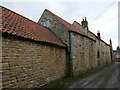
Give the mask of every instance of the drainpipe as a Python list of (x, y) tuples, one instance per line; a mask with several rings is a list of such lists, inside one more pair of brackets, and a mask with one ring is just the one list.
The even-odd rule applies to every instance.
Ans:
[(71, 54), (71, 41), (72, 43), (71, 36), (71, 31), (69, 31), (69, 38), (68, 36), (69, 40), (69, 45), (68, 49), (69, 57), (69, 75), (72, 76), (73, 76), (73, 64)]

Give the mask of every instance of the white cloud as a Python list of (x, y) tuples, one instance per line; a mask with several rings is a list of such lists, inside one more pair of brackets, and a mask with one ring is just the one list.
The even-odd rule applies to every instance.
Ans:
[(105, 41), (109, 43), (109, 39), (111, 38), (114, 43), (113, 42), (113, 47), (115, 50), (118, 45), (118, 6), (116, 2), (115, 4), (108, 9), (104, 14), (102, 14), (100, 18), (99, 18), (91, 24), (90, 25), (90, 30), (95, 33), (97, 33), (98, 30), (100, 30), (101, 34), (101, 38)]

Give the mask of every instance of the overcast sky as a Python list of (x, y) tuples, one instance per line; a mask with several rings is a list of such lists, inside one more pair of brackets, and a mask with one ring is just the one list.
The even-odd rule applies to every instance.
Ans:
[(33, 1), (28, 0), (24, 1), (26, 0), (12, 0), (8, 2), (8, 0), (4, 0), (4, 2), (2, 1), (1, 5), (12, 10), (32, 20), (36, 22), (38, 22), (38, 21), (42, 14), (45, 9), (47, 9), (59, 16), (68, 22), (72, 24), (75, 21), (79, 21), (77, 22), (81, 23), (82, 18), (86, 17), (88, 21), (89, 30), (93, 32), (95, 34), (98, 32), (96, 31), (100, 31), (101, 35), (101, 39), (108, 43), (109, 45), (109, 41), (111, 37), (113, 44), (113, 49), (117, 49), (116, 48), (118, 45), (118, 0), (108, 0), (110, 1), (106, 0), (106, 3), (104, 0), (100, 0), (97, 2), (96, 2), (93, 0), (85, 0), (84, 1), (80, 0), (71, 0), (67, 1), (57, 0), (52, 0), (47, 1), (41, 0), (31, 0)]

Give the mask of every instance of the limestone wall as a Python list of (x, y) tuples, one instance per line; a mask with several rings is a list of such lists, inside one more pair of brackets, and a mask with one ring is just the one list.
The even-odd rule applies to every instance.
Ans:
[(99, 67), (101, 67), (111, 63), (110, 49), (110, 46), (105, 43), (98, 38), (96, 38), (96, 46), (95, 44), (96, 48), (96, 52), (98, 56), (98, 50), (99, 52), (99, 58), (97, 57), (98, 68)]
[(81, 25), (75, 21), (74, 21), (72, 25), (76, 27), (78, 29), (83, 33), (87, 35), (87, 31), (81, 26), (83, 25)]
[(54, 46), (46, 44), (41, 44), (40, 42), (36, 42), (13, 37), (3, 36), (2, 39), (2, 73), (3, 87), (9, 88), (13, 87), (14, 88), (18, 88), (18, 87), (22, 88), (26, 88), (31, 87), (36, 84), (42, 85), (48, 83), (53, 80), (64, 77), (66, 68), (66, 52), (64, 48), (61, 48), (57, 46)]
[(96, 68), (97, 64), (97, 62), (95, 58), (95, 47), (94, 49), (95, 45), (95, 41), (92, 40), (86, 37), (79, 35), (80, 34), (71, 33), (71, 56), (73, 64), (73, 75), (77, 75), (86, 71), (90, 69)]
[(89, 37), (95, 40), (96, 37), (95, 36), (92, 32), (88, 31), (88, 37)]
[(53, 32), (67, 45), (69, 46), (69, 34), (68, 36), (69, 32), (68, 34), (68, 28), (67, 28), (58, 20), (52, 15), (54, 14), (52, 14), (47, 10), (45, 10), (38, 22), (38, 24), (43, 25), (44, 25), (44, 23), (47, 19), (49, 22), (49, 29), (53, 30), (51, 31)]
[[(94, 64), (96, 68), (97, 67), (101, 67), (106, 65), (107, 64), (111, 63), (110, 48), (110, 46), (100, 39), (95, 36), (91, 31), (87, 31), (87, 36), (97, 41), (95, 42), (94, 47), (94, 51), (95, 49), (94, 57), (96, 62), (95, 63), (97, 64)], [(81, 32), (85, 32), (85, 28), (84, 30), (81, 25), (75, 21), (73, 24), (76, 28), (78, 28)], [(88, 43), (87, 39), (85, 42), (87, 41), (87, 43), (85, 43), (90, 45), (89, 46), (92, 46), (90, 44), (93, 44), (90, 42)], [(86, 45), (85, 46), (84, 48), (89, 47)], [(89, 48), (90, 52), (91, 50), (91, 48), (93, 47)], [(86, 56), (90, 58), (89, 59), (92, 57), (88, 56)], [(94, 63), (89, 64), (91, 65)], [(87, 52), (84, 53), (87, 54)], [(98, 54), (99, 52), (99, 56)]]

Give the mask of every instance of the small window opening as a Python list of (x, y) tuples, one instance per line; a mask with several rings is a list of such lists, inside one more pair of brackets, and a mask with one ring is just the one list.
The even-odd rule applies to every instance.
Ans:
[(50, 25), (50, 24), (49, 20), (46, 20), (46, 22), (45, 20), (43, 24), (45, 27), (49, 27)]
[(97, 54), (97, 58), (100, 58), (100, 52), (98, 50)]

